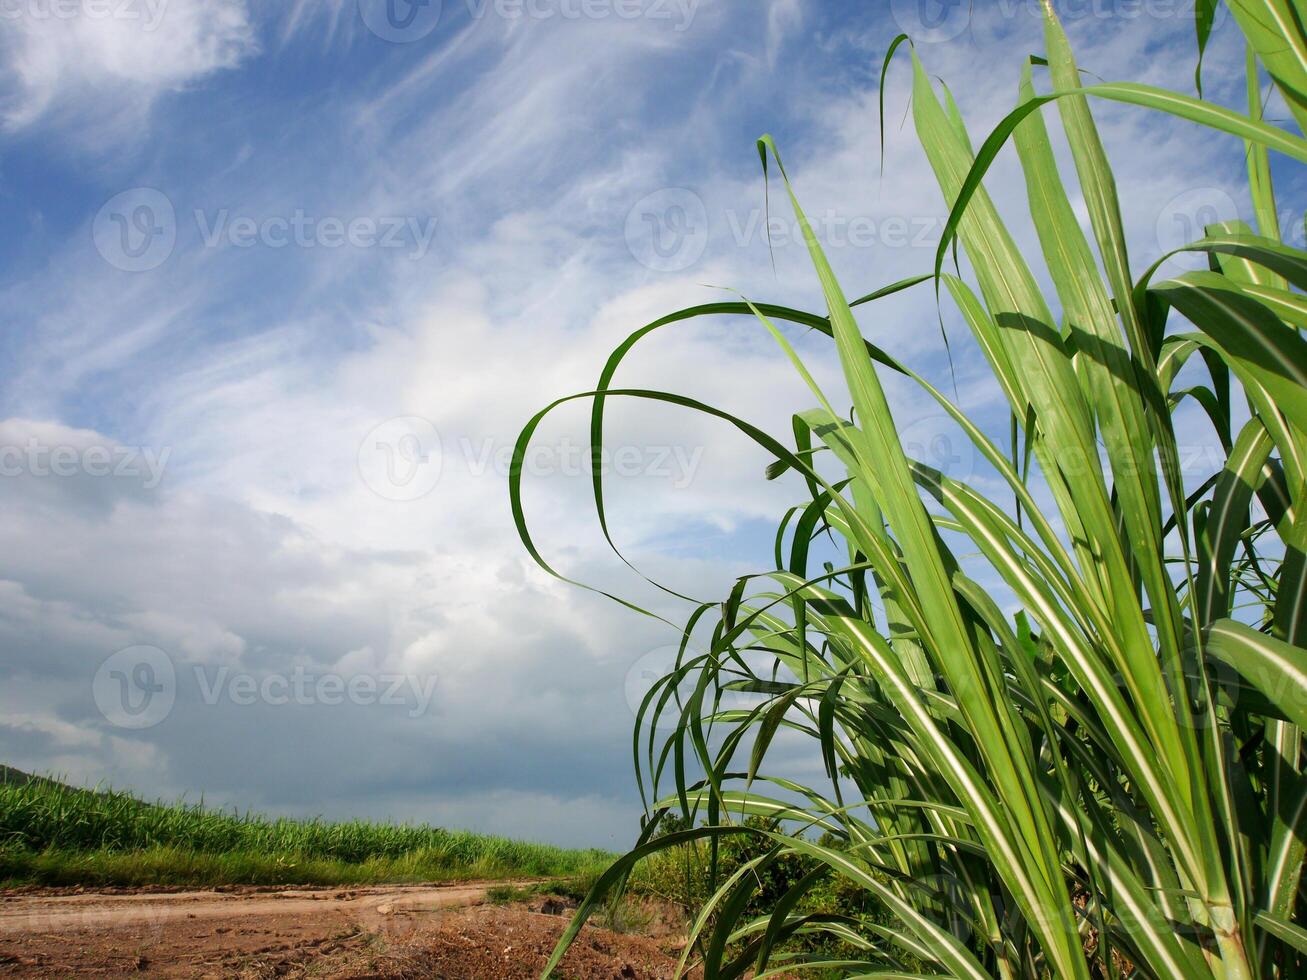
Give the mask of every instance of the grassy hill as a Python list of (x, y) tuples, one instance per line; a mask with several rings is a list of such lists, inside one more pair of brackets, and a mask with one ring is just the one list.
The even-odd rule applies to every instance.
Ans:
[(0, 763), (0, 785), (9, 783), (22, 785), (33, 781), (56, 782), (48, 777), (38, 776), (30, 774)]
[(605, 866), (613, 856), (598, 850), (573, 850), (442, 828), (355, 821), (296, 820), (214, 810), (201, 804), (146, 802), (116, 790), (84, 790), (0, 765), (0, 884), (199, 885), (230, 884), (352, 884), (485, 878), (585, 876)]

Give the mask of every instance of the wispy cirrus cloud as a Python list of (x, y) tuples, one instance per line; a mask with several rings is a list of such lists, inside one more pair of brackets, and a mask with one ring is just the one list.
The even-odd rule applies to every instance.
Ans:
[(6, 126), (12, 130), (52, 121), (79, 128), (78, 141), (140, 139), (152, 104), (164, 94), (184, 88), (219, 70), (233, 68), (259, 48), (244, 0), (13, 0), (5, 4), (0, 77), (0, 106)]

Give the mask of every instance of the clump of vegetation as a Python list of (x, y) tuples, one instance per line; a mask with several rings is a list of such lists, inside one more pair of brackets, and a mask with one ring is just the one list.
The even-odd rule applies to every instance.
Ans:
[[(786, 832), (779, 821), (752, 815), (742, 825), (760, 832), (756, 835), (741, 835), (721, 839), (714, 861), (708, 845), (693, 839), (652, 854), (634, 870), (628, 890), (680, 907), (690, 928), (702, 916), (706, 922), (696, 930), (701, 953), (706, 951), (704, 935), (712, 932), (719, 913), (711, 898), (719, 886), (739, 875), (748, 876), (754, 885), (739, 914), (748, 920), (768, 913), (789, 896), (796, 896), (790, 913), (804, 924), (795, 929), (785, 948), (831, 959), (842, 958), (855, 951), (832, 927), (853, 930), (888, 921), (882, 907), (864, 890), (838, 876), (831, 875), (823, 863), (799, 851), (775, 851), (767, 835)], [(756, 954), (762, 935), (740, 940), (732, 954), (737, 958)], [(685, 829), (685, 820), (668, 820), (654, 839)], [(827, 833), (818, 841), (825, 847), (843, 848), (843, 841)]]
[(489, 889), (487, 893), (488, 900), (494, 904), (509, 904), (525, 902), (544, 897), (551, 897), (567, 902), (579, 904), (593, 887), (602, 869), (581, 876), (561, 878), (523, 884), (507, 884), (495, 886)]
[[(495, 886), (487, 890), (487, 900), (492, 904), (504, 906), (539, 902), (539, 910), (546, 914), (563, 914), (578, 907), (593, 888), (602, 869), (590, 874), (575, 878), (567, 878), (536, 882), (524, 885), (508, 884)], [(614, 895), (593, 913), (591, 920), (600, 927), (622, 933), (643, 933), (654, 919), (654, 912), (645, 907), (643, 899), (647, 897), (644, 889), (632, 889), (631, 891)]]
[[(644, 699), (636, 729), (637, 776), (654, 794), (641, 843), (600, 878), (550, 962), (555, 965), (585, 918), (651, 856), (700, 842), (710, 871), (691, 945), (708, 979), (813, 967), (855, 975), (941, 975), (970, 978), (1150, 976), (1246, 980), (1307, 974), (1302, 875), (1307, 819), (1302, 727), (1307, 719), (1307, 464), (1307, 254), (1282, 241), (1269, 155), (1307, 163), (1307, 139), (1262, 119), (1264, 70), (1302, 132), (1307, 126), (1307, 38), (1299, 5), (1288, 0), (1228, 0), (1247, 41), (1247, 114), (1142, 85), (1086, 82), (1049, 1), (1045, 0), (1045, 53), (1027, 62), (1016, 108), (976, 150), (957, 107), (912, 52), (914, 127), (951, 213), (934, 269), (849, 302), (808, 223), (771, 139), (758, 142), (765, 169), (773, 164), (798, 219), (826, 302), (823, 313), (731, 301), (675, 312), (637, 331), (608, 361), (591, 397), (594, 459), (601, 457), (605, 404), (623, 396), (680, 405), (727, 422), (775, 457), (766, 477), (795, 476), (806, 492), (780, 523), (773, 571), (741, 579), (724, 601), (699, 605), (687, 623), (678, 665)], [(1176, 115), (1212, 138), (1244, 140), (1255, 222), (1212, 225), (1184, 250), (1206, 258), (1208, 269), (1161, 280), (1158, 266), (1132, 268), (1116, 186), (1090, 110), (1094, 98)], [(810, 388), (817, 407), (794, 416), (791, 446), (729, 414), (677, 394), (612, 387), (623, 358), (648, 334), (699, 317), (727, 314), (767, 331)], [(1010, 433), (989, 434), (917, 371), (864, 339), (853, 310), (924, 280), (955, 308), (1011, 417)], [(888, 371), (932, 399), (983, 461), (977, 480), (957, 480), (904, 449), (882, 381)], [(1019, 248), (981, 182), (991, 161), (1011, 142), (1021, 165), (1039, 249)], [(820, 388), (783, 326), (813, 329), (832, 339), (852, 407)], [(884, 915), (816, 922), (802, 908), (826, 879), (863, 893)], [(1225, 459), (1208, 473), (1182, 465), (1175, 414), (1200, 417)], [(769, 772), (769, 749), (783, 731), (790, 756), (805, 739), (827, 782), (808, 786)], [(521, 503), (520, 467), (545, 409), (519, 439), (510, 488), (519, 531), (533, 557), (552, 572), (530, 538)], [(817, 928), (854, 950), (838, 964), (790, 943)], [(1059, 113), (1078, 187), (1067, 189), (1043, 115)], [(1200, 48), (1211, 31), (1216, 0), (1195, 3)], [(724, 692), (753, 694), (757, 707), (723, 707)], [(732, 867), (721, 859), (741, 839), (752, 843)], [(593, 493), (603, 521), (603, 474), (594, 466)], [(669, 810), (685, 821), (677, 831), (658, 834)], [(810, 872), (772, 876), (795, 860)], [(1036, 68), (1053, 91), (1036, 96)], [(1035, 258), (1054, 288), (1045, 296)]]
[(124, 792), (74, 789), (51, 779), (0, 780), (0, 882), (51, 884), (343, 884), (515, 877), (578, 876), (604, 866), (612, 856), (600, 850), (574, 850), (440, 828), (355, 821), (337, 823), (235, 814), (195, 804), (146, 803)]

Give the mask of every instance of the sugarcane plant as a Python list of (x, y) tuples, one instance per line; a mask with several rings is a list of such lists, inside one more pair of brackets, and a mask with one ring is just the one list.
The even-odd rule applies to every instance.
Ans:
[[(1246, 41), (1248, 109), (1242, 114), (1193, 96), (1128, 83), (1087, 83), (1049, 0), (1044, 0), (1044, 57), (1027, 59), (1014, 109), (976, 150), (954, 101), (932, 82), (910, 42), (895, 40), (885, 61), (910, 55), (914, 127), (950, 211), (933, 269), (850, 301), (829, 266), (770, 137), (758, 141), (764, 176), (772, 174), (794, 210), (826, 303), (821, 314), (742, 299), (682, 309), (636, 331), (611, 355), (594, 390), (559, 400), (532, 419), (518, 439), (510, 483), (514, 520), (533, 559), (556, 575), (529, 535), (519, 475), (537, 425), (570, 398), (591, 399), (592, 487), (606, 538), (600, 457), (606, 403), (621, 396), (678, 405), (725, 421), (774, 456), (767, 480), (789, 473), (806, 494), (779, 522), (774, 569), (741, 579), (722, 602), (697, 605), (684, 628), (678, 662), (644, 697), (633, 740), (637, 779), (651, 806), (638, 844), (600, 878), (553, 954), (549, 975), (589, 915), (650, 855), (698, 842), (709, 862), (723, 836), (749, 834), (769, 844), (760, 856), (721, 878), (694, 923), (682, 964), (710, 978), (822, 971), (848, 976), (1257, 978), (1307, 976), (1302, 884), (1307, 805), (1302, 734), (1307, 709), (1307, 254), (1285, 242), (1272, 183), (1272, 153), (1286, 166), (1307, 163), (1307, 42), (1300, 0), (1228, 0)], [(1181, 251), (1198, 254), (1208, 268), (1162, 279), (1163, 262), (1132, 268), (1116, 186), (1090, 107), (1096, 99), (1172, 115), (1214, 139), (1243, 141), (1255, 223), (1212, 224)], [(697, 318), (726, 316), (768, 332), (810, 389), (816, 407), (797, 415), (785, 440), (682, 394), (613, 386), (620, 363), (652, 332)], [(920, 373), (865, 338), (854, 315), (887, 294), (917, 286), (956, 308), (1010, 410), (1011, 432), (997, 441)], [(881, 380), (890, 373), (912, 381), (967, 437), (1001, 493), (987, 493), (907, 453)], [(1006, 146), (1018, 156), (1052, 297), (1047, 295), (982, 184), (988, 167)], [(760, 865), (801, 854), (811, 868), (766, 916), (744, 917)], [(865, 890), (883, 915), (805, 914), (803, 894), (832, 875)], [(1203, 413), (1225, 457), (1210, 473), (1182, 465), (1175, 418), (1182, 411)], [(832, 340), (848, 392), (824, 392), (788, 337), (797, 326)], [(808, 742), (817, 786), (768, 775), (768, 753), (782, 736), (792, 747)], [(1078, 221), (1044, 118), (1059, 114), (1089, 228)], [(841, 941), (844, 955), (796, 952), (795, 937), (819, 932)], [(1216, 0), (1199, 0), (1196, 17), (1200, 52), (1213, 25)], [(1279, 93), (1292, 122), (1264, 118), (1270, 94)], [(685, 830), (658, 832), (669, 810)]]

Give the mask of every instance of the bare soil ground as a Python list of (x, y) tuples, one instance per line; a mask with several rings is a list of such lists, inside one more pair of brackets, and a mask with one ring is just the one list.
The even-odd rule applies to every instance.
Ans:
[[(311, 889), (228, 888), (204, 891), (29, 889), (0, 893), (0, 977), (268, 977), (369, 978), (399, 980), (410, 977), (488, 980), (537, 978), (572, 912), (563, 902), (548, 898), (504, 907), (484, 904), (492, 883), (472, 882), (449, 885)], [(640, 916), (641, 936), (586, 926), (556, 976), (576, 980), (620, 980), (671, 977), (680, 949), (675, 921), (652, 910)]]

